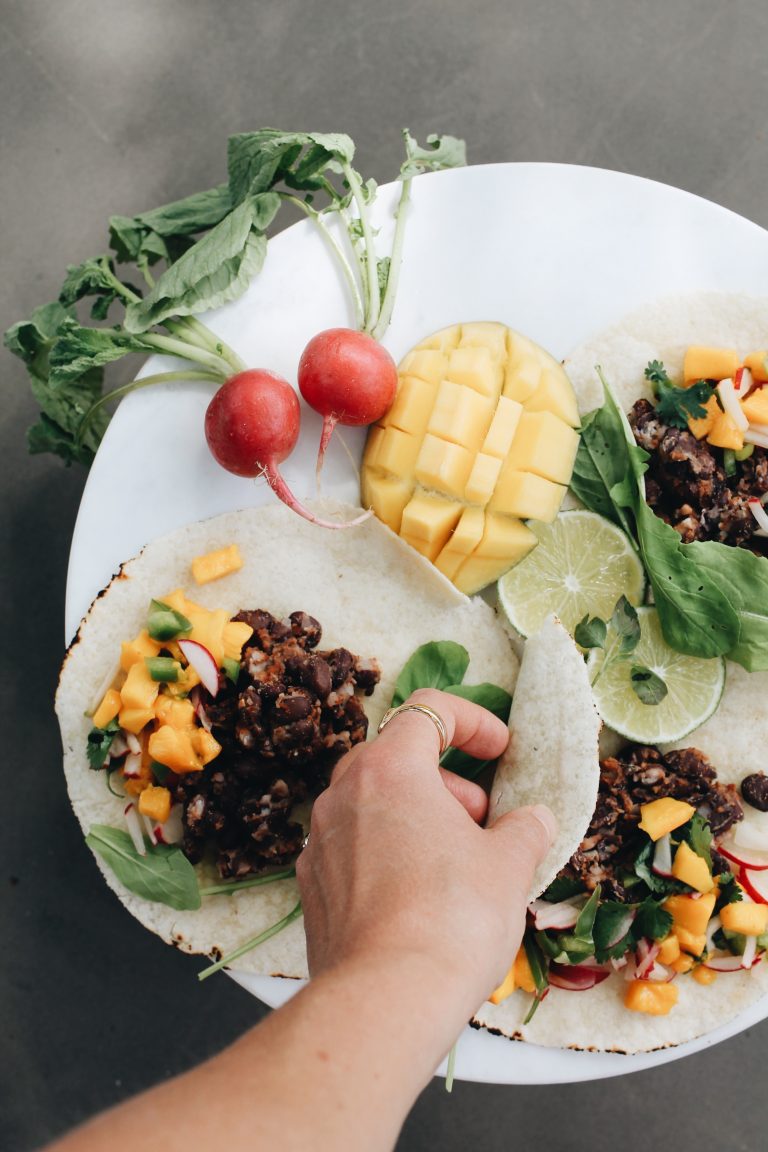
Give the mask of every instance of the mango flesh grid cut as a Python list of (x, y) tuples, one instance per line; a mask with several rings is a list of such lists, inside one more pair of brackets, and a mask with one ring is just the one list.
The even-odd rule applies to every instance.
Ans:
[(370, 429), (362, 464), (362, 501), (387, 525), (432, 562), (465, 593), (472, 594), (495, 580), (532, 550), (538, 539), (522, 520), (552, 521), (558, 512), (572, 472), (578, 443), (579, 414), (573, 389), (561, 365), (538, 345), (498, 322), (478, 322), (452, 326), (433, 334), (410, 351), (400, 364), (398, 395), (385, 417)]

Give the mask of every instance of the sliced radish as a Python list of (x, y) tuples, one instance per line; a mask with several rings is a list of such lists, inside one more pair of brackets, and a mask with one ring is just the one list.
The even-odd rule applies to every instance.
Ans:
[(619, 971), (627, 966), (628, 962), (626, 955), (616, 958), (612, 958), (610, 962), (611, 966), (615, 971)]
[(745, 443), (751, 443), (759, 446), (768, 448), (768, 434), (755, 431), (751, 425), (744, 433), (744, 439)]
[(741, 959), (741, 966), (745, 969), (749, 969), (754, 965), (757, 948), (757, 938), (754, 936), (747, 936), (746, 943)]
[(666, 834), (657, 841), (655, 847), (652, 865), (652, 871), (659, 876), (668, 877), (672, 877), (672, 854), (670, 834)]
[(753, 376), (750, 369), (745, 367), (740, 367), (734, 375), (734, 387), (738, 394), (740, 400), (745, 398), (753, 386), (754, 383)]
[(110, 746), (109, 754), (111, 759), (118, 759), (125, 755), (128, 751), (128, 746), (126, 741), (121, 733), (118, 733), (113, 739)]
[(558, 903), (551, 903), (540, 899), (534, 900), (528, 910), (533, 914), (535, 927), (539, 930), (553, 929), (562, 930), (575, 926), (581, 909), (577, 904), (583, 905), (583, 896), (580, 895)]
[(135, 734), (129, 732), (125, 732), (125, 738), (128, 749), (129, 752), (133, 754), (141, 754), (141, 744), (138, 738)]
[(172, 844), (180, 842), (183, 838), (183, 823), (182, 819), (183, 811), (183, 805), (177, 804), (172, 807), (168, 818), (165, 823), (155, 823), (154, 829), (158, 842), (166, 844)]
[(188, 664), (197, 672), (203, 685), (212, 697), (216, 696), (219, 686), (219, 673), (217, 665), (210, 651), (203, 645), (196, 641), (181, 638), (177, 643)]
[(736, 846), (768, 854), (768, 813), (760, 811), (745, 801), (743, 807), (743, 817), (733, 828), (733, 839)]
[(549, 983), (554, 986), (565, 990), (576, 991), (585, 991), (602, 982), (609, 974), (609, 970), (577, 965), (563, 965), (553, 962), (549, 966), (548, 975)]
[(124, 810), (124, 816), (127, 827), (137, 853), (141, 856), (146, 856), (146, 849), (138, 816), (135, 806), (131, 801)]
[(717, 385), (717, 390), (724, 410), (739, 430), (744, 431), (749, 427), (749, 422), (740, 405), (738, 396), (735, 391), (732, 379), (726, 378)]
[(122, 769), (123, 777), (129, 779), (135, 779), (139, 777), (141, 773), (141, 762), (142, 758), (140, 753), (131, 753), (126, 756)]
[(755, 871), (768, 870), (768, 853), (754, 851), (747, 848), (743, 848), (735, 845), (732, 838), (728, 841), (721, 841), (716, 850), (732, 862), (742, 867), (746, 867)]
[[(703, 960), (703, 966), (718, 972), (737, 972), (743, 970), (743, 956), (737, 955), (720, 955), (722, 956), (708, 957)], [(762, 958), (765, 953), (761, 952), (754, 956), (751, 966), (754, 967)]]
[(768, 514), (762, 505), (759, 499), (755, 498), (750, 498), (747, 503), (750, 511), (762, 530), (768, 531)]
[(765, 869), (757, 869), (743, 868), (741, 875), (741, 880), (744, 886), (752, 898), (757, 903), (768, 904), (768, 874)]
[(674, 978), (675, 974), (674, 970), (660, 963), (656, 962), (652, 966), (646, 977), (647, 980), (655, 982), (669, 982)]
[(153, 823), (147, 815), (143, 814), (142, 813), (141, 818), (152, 845), (156, 846), (158, 842), (153, 826)]
[(646, 938), (642, 938), (638, 943), (636, 955), (637, 966), (636, 971), (637, 978), (642, 979), (648, 974), (653, 966), (660, 949), (659, 943), (651, 942)]

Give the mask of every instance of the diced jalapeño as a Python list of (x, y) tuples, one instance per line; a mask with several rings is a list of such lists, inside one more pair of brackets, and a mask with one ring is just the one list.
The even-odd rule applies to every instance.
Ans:
[(161, 641), (170, 640), (183, 633), (189, 633), (192, 629), (192, 623), (183, 615), (160, 601), (152, 600), (147, 622), (147, 631), (154, 640)]
[(145, 657), (145, 663), (151, 679), (156, 682), (171, 683), (175, 683), (179, 680), (182, 669), (179, 662), (170, 657)]
[(237, 684), (240, 672), (240, 660), (224, 657), (222, 666), (226, 676), (232, 683)]

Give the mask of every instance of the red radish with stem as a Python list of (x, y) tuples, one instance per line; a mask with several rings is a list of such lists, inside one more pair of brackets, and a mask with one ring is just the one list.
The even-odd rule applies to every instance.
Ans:
[(371, 424), (380, 419), (392, 405), (397, 391), (397, 368), (391, 356), (375, 339), (363, 332), (342, 328), (334, 328), (319, 333), (307, 345), (300, 359), (298, 374), (299, 389), (307, 404), (323, 417), (323, 426), (317, 460), (317, 476), (319, 480), (328, 443), (337, 423), (346, 426), (362, 426)]
[(226, 381), (211, 400), (205, 415), (205, 437), (213, 456), (222, 467), (238, 476), (247, 477), (264, 476), (279, 499), (299, 515), (317, 525), (333, 529), (350, 527), (363, 521), (370, 512), (344, 524), (319, 518), (300, 503), (290, 490), (279, 471), (279, 466), (295, 447), (299, 433), (300, 409), (298, 397), (289, 383), (279, 376), (266, 370), (254, 369), (239, 373)]

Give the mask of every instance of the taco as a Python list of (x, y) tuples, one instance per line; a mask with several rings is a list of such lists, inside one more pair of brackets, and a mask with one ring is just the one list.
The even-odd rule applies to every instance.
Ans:
[[(322, 647), (327, 654), (343, 648), (358, 667), (373, 669), (375, 660), (381, 677), (374, 689), (370, 675), (364, 685), (372, 694), (357, 693), (371, 732), (390, 703), (398, 674), (416, 647), (434, 639), (457, 641), (471, 656), (466, 682), (490, 681), (512, 692), (519, 662), (491, 608), (481, 600), (467, 598), (391, 532), (373, 519), (351, 532), (324, 533), (318, 548), (318, 530), (279, 505), (233, 513), (190, 525), (148, 545), (140, 555), (128, 562), (92, 605), (66, 657), (55, 702), (63, 737), (65, 774), (72, 803), (86, 835), (96, 826), (125, 830), (124, 809), (136, 797), (112, 795), (107, 786), (107, 772), (89, 768), (87, 753), (93, 718), (85, 713), (97, 706), (114, 678), (122, 643), (144, 632), (149, 604), (173, 612), (212, 610), (209, 618), (229, 619), (243, 609), (240, 627), (266, 627), (266, 611), (284, 634), (293, 622), (311, 631), (313, 618), (322, 625)], [(297, 888), (292, 878), (233, 894), (205, 896), (200, 909), (174, 908), (132, 892), (97, 853), (97, 861), (107, 881), (129, 911), (147, 927), (182, 950), (218, 958), (279, 921), (297, 904)], [(300, 919), (241, 959), (235, 967), (252, 972), (300, 977), (307, 974), (303, 928)], [(237, 542), (243, 563), (240, 570), (198, 588), (191, 585), (190, 561)], [(221, 885), (220, 875), (204, 860), (194, 865), (201, 885)], [(173, 665), (174, 639), (156, 660)], [(586, 826), (592, 800), (579, 798)], [(159, 728), (155, 719), (144, 732)], [(356, 684), (344, 681), (350, 695)]]
[[(716, 384), (727, 376), (736, 386), (737, 403), (750, 396), (756, 414), (768, 396), (765, 353), (768, 300), (712, 292), (657, 300), (620, 321), (576, 349), (565, 363), (583, 418), (606, 403), (603, 380), (628, 420), (635, 440), (648, 454), (646, 501), (688, 543), (714, 542), (749, 580), (739, 593), (737, 639), (728, 653), (726, 685), (716, 713), (682, 741), (659, 749), (630, 746), (614, 735), (602, 761), (599, 799), (587, 836), (544, 897), (531, 906), (526, 948), (498, 995), (477, 1013), (475, 1023), (507, 1036), (545, 1045), (630, 1053), (679, 1044), (719, 1026), (768, 993), (768, 879), (768, 782), (760, 770), (768, 733), (768, 711), (758, 704), (768, 689), (768, 655), (763, 639), (766, 540), (748, 503), (768, 493), (768, 453), (754, 416), (740, 452), (727, 419), (710, 435), (714, 422), (728, 414), (733, 400)], [(689, 804), (677, 810), (669, 830), (653, 824), (661, 805)], [(689, 387), (697, 386), (700, 411), (690, 404)]]

